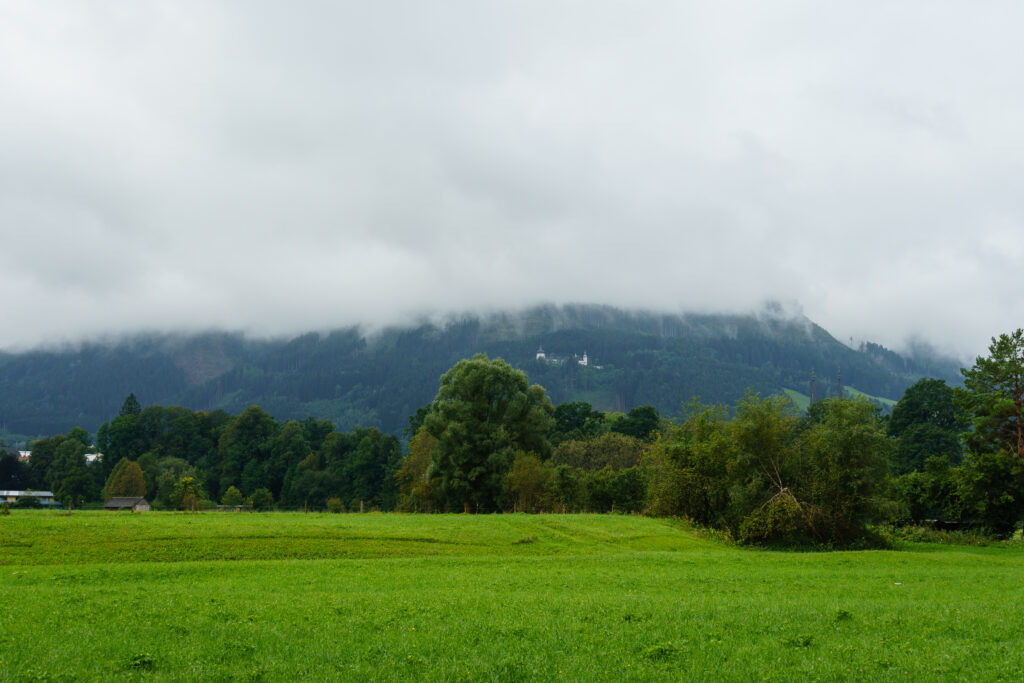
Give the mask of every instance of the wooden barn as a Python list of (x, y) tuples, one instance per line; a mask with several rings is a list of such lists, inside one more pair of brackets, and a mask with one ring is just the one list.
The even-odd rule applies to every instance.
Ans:
[(104, 510), (130, 510), (134, 512), (151, 511), (151, 504), (144, 498), (140, 497), (113, 497), (104, 504)]

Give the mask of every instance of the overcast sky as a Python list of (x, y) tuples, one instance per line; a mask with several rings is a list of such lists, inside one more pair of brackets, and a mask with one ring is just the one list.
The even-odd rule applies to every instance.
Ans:
[(897, 348), (916, 336), (967, 358), (984, 352), (990, 337), (1024, 325), (1024, 5), (1018, 2), (523, 2), (197, 2), (13, 0), (0, 4), (0, 349), (130, 331), (223, 328), (265, 335), (405, 320), (418, 314), (552, 302), (589, 302), (666, 310), (743, 311), (774, 298), (796, 307), (841, 339), (872, 340)]

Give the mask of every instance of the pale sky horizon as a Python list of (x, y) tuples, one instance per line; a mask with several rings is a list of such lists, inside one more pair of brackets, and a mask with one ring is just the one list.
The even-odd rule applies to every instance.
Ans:
[(1024, 167), (1024, 70), (1018, 42), (1024, 6), (1012, 2), (964, 3), (642, 2), (623, 5), (590, 2), (306, 3), (299, 6), (268, 2), (117, 2), (13, 0), (0, 6), (0, 350), (150, 331), (236, 330), (259, 336), (347, 326), (397, 324), (423, 315), (577, 302), (666, 311), (743, 312), (782, 300), (842, 340), (870, 340), (901, 351), (917, 339), (965, 360), (984, 353), (991, 337), (1024, 326)]

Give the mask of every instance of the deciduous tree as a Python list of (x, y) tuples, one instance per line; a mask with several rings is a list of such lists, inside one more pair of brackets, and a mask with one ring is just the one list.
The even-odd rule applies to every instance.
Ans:
[(593, 409), (590, 403), (579, 401), (562, 403), (556, 407), (553, 414), (554, 422), (551, 439), (553, 445), (572, 440), (580, 441), (592, 439), (601, 434), (606, 428), (604, 414)]
[(658, 430), (660, 425), (660, 417), (656, 409), (648, 404), (632, 408), (625, 417), (621, 417), (612, 424), (611, 430), (642, 440), (651, 440)]
[(234, 507), (242, 505), (244, 501), (244, 498), (240, 490), (234, 486), (230, 486), (222, 497), (221, 504), (228, 507)]
[(439, 441), (433, 452), (432, 472), (439, 478), (439, 490), (450, 508), (472, 511), (501, 509), (503, 477), (511, 466), (515, 451), (522, 450), (546, 458), (551, 450), (546, 437), (553, 423), (553, 408), (542, 387), (528, 384), (525, 373), (514, 369), (501, 359), (491, 360), (479, 353), (473, 359), (460, 361), (442, 376), (438, 393), (424, 419), (424, 429)]
[(438, 440), (421, 428), (412, 438), (409, 445), (409, 454), (403, 459), (401, 467), (395, 476), (399, 496), (398, 501), (398, 509), (411, 512), (433, 512), (437, 504), (436, 495), (436, 481), (428, 478), (433, 451)]
[(4, 452), (0, 452), (0, 489), (7, 490), (23, 490), (28, 488), (28, 467), (18, 459), (17, 453)]
[(525, 512), (529, 513), (538, 512), (549, 503), (550, 493), (553, 477), (553, 471), (542, 463), (539, 457), (531, 453), (525, 453), (520, 451), (516, 455), (511, 468), (505, 475), (505, 485), (512, 502), (512, 508), (514, 512)]
[(903, 473), (924, 470), (926, 461), (931, 457), (940, 457), (955, 465), (962, 461), (960, 435), (969, 422), (954, 401), (954, 390), (942, 380), (925, 378), (909, 387), (894, 408), (887, 426), (888, 435), (896, 438), (893, 462), (896, 473)]
[(253, 481), (262, 478), (264, 466), (269, 457), (271, 449), (271, 441), (278, 431), (278, 426), (272, 417), (258, 406), (253, 405), (247, 408), (227, 425), (218, 442), (217, 453), (219, 457), (219, 490), (222, 494), (228, 487), (241, 483), (246, 466), (251, 462), (249, 478)]
[(880, 518), (887, 508), (879, 490), (886, 477), (889, 443), (875, 406), (865, 400), (831, 399), (826, 402), (825, 418), (803, 435), (803, 453), (806, 459), (801, 476), (800, 496), (811, 504), (813, 513), (813, 529), (819, 541), (846, 544), (864, 535), (867, 524)]
[(107, 480), (102, 492), (102, 498), (106, 500), (116, 496), (143, 497), (147, 494), (145, 478), (143, 471), (139, 464), (135, 461), (123, 459), (117, 463)]
[(61, 503), (68, 507), (81, 505), (82, 501), (95, 495), (93, 478), (87, 470), (85, 456), (90, 439), (88, 433), (83, 429), (76, 427), (71, 429), (55, 450), (53, 460), (47, 472), (47, 484)]
[(174, 486), (169, 498), (172, 505), (179, 509), (194, 511), (198, 510), (203, 498), (203, 492), (199, 481), (193, 477), (187, 476), (181, 478)]
[(253, 509), (257, 511), (264, 511), (272, 509), (274, 505), (274, 500), (270, 491), (266, 488), (258, 488), (250, 498)]

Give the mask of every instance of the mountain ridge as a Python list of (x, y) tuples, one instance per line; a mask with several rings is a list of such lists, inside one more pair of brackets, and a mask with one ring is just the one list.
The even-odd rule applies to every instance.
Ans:
[[(144, 404), (182, 405), (192, 409), (237, 412), (256, 403), (279, 419), (329, 418), (340, 428), (374, 426), (398, 434), (412, 413), (435, 396), (440, 375), (458, 360), (482, 352), (526, 371), (531, 382), (543, 385), (554, 401), (587, 400), (602, 410), (625, 410), (643, 404), (654, 404), (664, 415), (672, 415), (695, 394), (708, 401), (731, 403), (749, 389), (765, 394), (794, 390), (808, 394), (812, 373), (818, 377), (818, 397), (827, 396), (839, 371), (844, 384), (868, 394), (895, 400), (917, 377), (932, 376), (956, 382), (959, 364), (939, 357), (907, 357), (870, 342), (851, 349), (808, 318), (770, 307), (756, 314), (663, 313), (579, 304), (460, 315), (366, 332), (355, 326), (276, 339), (250, 339), (239, 333), (145, 334), (110, 342), (87, 342), (72, 348), (0, 353), (0, 428), (10, 433), (36, 435), (63, 432), (76, 424), (92, 431), (115, 414), (125, 395), (134, 392)], [(563, 359), (560, 364), (536, 360), (539, 347)], [(587, 352), (588, 366), (567, 360)]]

